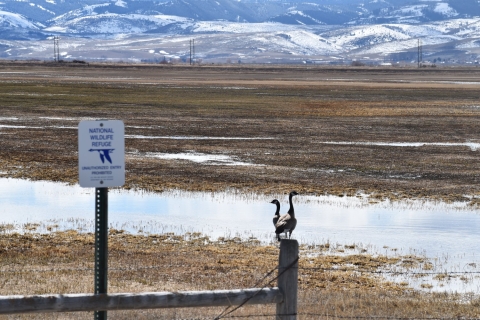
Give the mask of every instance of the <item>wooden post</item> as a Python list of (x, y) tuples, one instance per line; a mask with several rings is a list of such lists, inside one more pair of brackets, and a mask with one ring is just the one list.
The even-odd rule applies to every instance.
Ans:
[(276, 311), (277, 315), (276, 319), (285, 320), (296, 320), (297, 310), (298, 271), (299, 246), (297, 240), (287, 239), (282, 239), (280, 244), (279, 267), (278, 274), (279, 272), (278, 287), (285, 298), (282, 302), (277, 304)]

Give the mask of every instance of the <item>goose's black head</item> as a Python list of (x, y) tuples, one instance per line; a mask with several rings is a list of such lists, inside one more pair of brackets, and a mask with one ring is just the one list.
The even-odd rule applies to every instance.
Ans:
[(276, 199), (275, 199), (270, 202), (273, 204), (279, 204), (279, 201)]
[(290, 194), (290, 196), (294, 196), (299, 194), (295, 191), (291, 191)]

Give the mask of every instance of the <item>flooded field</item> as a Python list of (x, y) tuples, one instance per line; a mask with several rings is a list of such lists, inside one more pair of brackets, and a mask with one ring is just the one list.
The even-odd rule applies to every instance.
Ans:
[[(404, 201), (395, 203), (385, 202), (373, 204), (360, 195), (356, 197), (308, 196), (300, 195), (294, 198), (298, 224), (292, 236), (304, 245), (329, 245), (333, 254), (341, 254), (349, 247), (355, 247), (358, 252), (362, 251), (391, 256), (411, 255), (428, 258), (433, 265), (431, 272), (480, 272), (480, 254), (478, 250), (480, 221), (480, 216), (476, 211), (462, 203), (445, 204), (426, 201)], [(230, 192), (212, 193), (172, 191), (159, 194), (112, 189), (109, 193), (109, 228), (126, 231), (132, 234), (162, 234), (170, 232), (180, 235), (190, 232), (199, 232), (215, 239), (237, 237), (246, 240), (253, 237), (267, 244), (276, 242), (271, 219), (275, 210), (268, 197)], [(72, 229), (84, 232), (94, 232), (94, 189), (43, 181), (34, 182), (16, 179), (0, 178), (1, 225), (8, 226), (4, 232), (11, 232), (31, 229), (36, 232), (48, 232)], [(459, 282), (452, 280), (436, 289), (461, 291), (477, 289), (477, 281)], [(283, 195), (278, 195), (285, 213), (288, 207), (288, 199)]]
[[(410, 255), (425, 257), (431, 264), (428, 270), (410, 268), (408, 272), (423, 272), (413, 275), (404, 273), (401, 280), (416, 288), (478, 293), (478, 275), (480, 264), (475, 247), (478, 242), (480, 191), (478, 79), (480, 71), (475, 69), (411, 69), (226, 66), (205, 66), (190, 68), (170, 66), (130, 66), (94, 65), (89, 66), (49, 65), (39, 63), (32, 65), (0, 64), (0, 108), (0, 183), (1, 223), (6, 225), (5, 231), (26, 230), (49, 232), (71, 228), (87, 232), (93, 230), (93, 190), (78, 188), (77, 130), (79, 120), (118, 119), (124, 121), (126, 136), (126, 185), (121, 189), (110, 190), (110, 227), (142, 235), (166, 232), (181, 234), (197, 231), (212, 237), (254, 237), (267, 244), (275, 244), (271, 220), (275, 207), (269, 203), (274, 197), (280, 199), (284, 213), (287, 207), (286, 195), (292, 189), (301, 193), (295, 200), (299, 224), (293, 235), (303, 244), (317, 246), (328, 244), (329, 252), (337, 256), (363, 254), (363, 250), (389, 256)], [(438, 272), (449, 272), (455, 276), (437, 279)]]

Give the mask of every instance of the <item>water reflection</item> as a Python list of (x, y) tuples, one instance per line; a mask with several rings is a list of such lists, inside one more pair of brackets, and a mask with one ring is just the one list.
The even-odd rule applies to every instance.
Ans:
[[(318, 242), (325, 241), (345, 243), (362, 243), (401, 249), (424, 250), (430, 255), (439, 255), (445, 252), (474, 254), (476, 243), (480, 242), (480, 235), (476, 232), (480, 224), (480, 217), (473, 209), (462, 203), (452, 204), (412, 201), (397, 203), (384, 202), (370, 205), (364, 198), (299, 196), (294, 198), (299, 225), (294, 233), (295, 237), (303, 242)], [(193, 230), (209, 232), (211, 236), (223, 236), (225, 232), (236, 234), (250, 233), (256, 235), (274, 234), (270, 221), (276, 207), (269, 203), (272, 197), (231, 193), (170, 192), (155, 194), (111, 189), (109, 195), (109, 221), (113, 223), (121, 223), (150, 220), (167, 225), (182, 225)], [(75, 218), (88, 220), (93, 218), (94, 198), (94, 189), (43, 181), (34, 182), (16, 179), (0, 178), (0, 192), (1, 214), (0, 223), (21, 223), (57, 219)], [(278, 197), (282, 204), (282, 213), (287, 211), (287, 195)]]
[[(450, 270), (463, 271), (471, 263), (478, 263), (476, 254), (480, 236), (478, 232), (480, 225), (480, 215), (468, 205), (461, 203), (452, 204), (411, 201), (396, 203), (383, 202), (369, 205), (367, 198), (316, 197), (300, 195), (294, 198), (299, 224), (292, 235), (302, 243), (325, 243), (376, 247), (378, 253), (395, 254), (424, 254), (437, 261), (448, 260)], [(200, 231), (214, 238), (225, 236), (254, 236), (265, 242), (274, 241), (274, 232), (271, 220), (276, 207), (269, 202), (274, 198), (251, 194), (247, 195), (231, 192), (211, 194), (207, 193), (174, 191), (160, 194), (154, 194), (112, 189), (109, 194), (109, 221), (112, 227), (138, 233), (174, 232), (178, 233)], [(93, 232), (94, 202), (94, 189), (84, 188), (45, 181), (33, 182), (16, 179), (0, 178), (0, 223), (20, 224), (51, 220), (62, 226), (71, 228), (77, 226), (83, 230)], [(287, 195), (277, 196), (282, 204), (281, 213), (287, 210)]]

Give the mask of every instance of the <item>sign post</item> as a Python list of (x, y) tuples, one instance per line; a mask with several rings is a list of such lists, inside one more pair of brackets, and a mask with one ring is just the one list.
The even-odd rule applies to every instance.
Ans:
[[(95, 191), (96, 203), (95, 226), (95, 260), (94, 283), (94, 294), (103, 294), (107, 293), (108, 279), (108, 188), (96, 188)], [(94, 316), (94, 320), (107, 320), (107, 311), (95, 311)]]
[[(80, 187), (95, 187), (95, 263), (94, 286), (95, 294), (103, 294), (107, 293), (108, 275), (108, 187), (121, 186), (125, 183), (125, 158), (124, 135), (124, 125), (122, 121), (116, 120), (102, 120), (98, 121), (80, 121), (78, 129), (78, 137), (79, 179)], [(95, 311), (94, 320), (107, 320), (107, 311)]]

